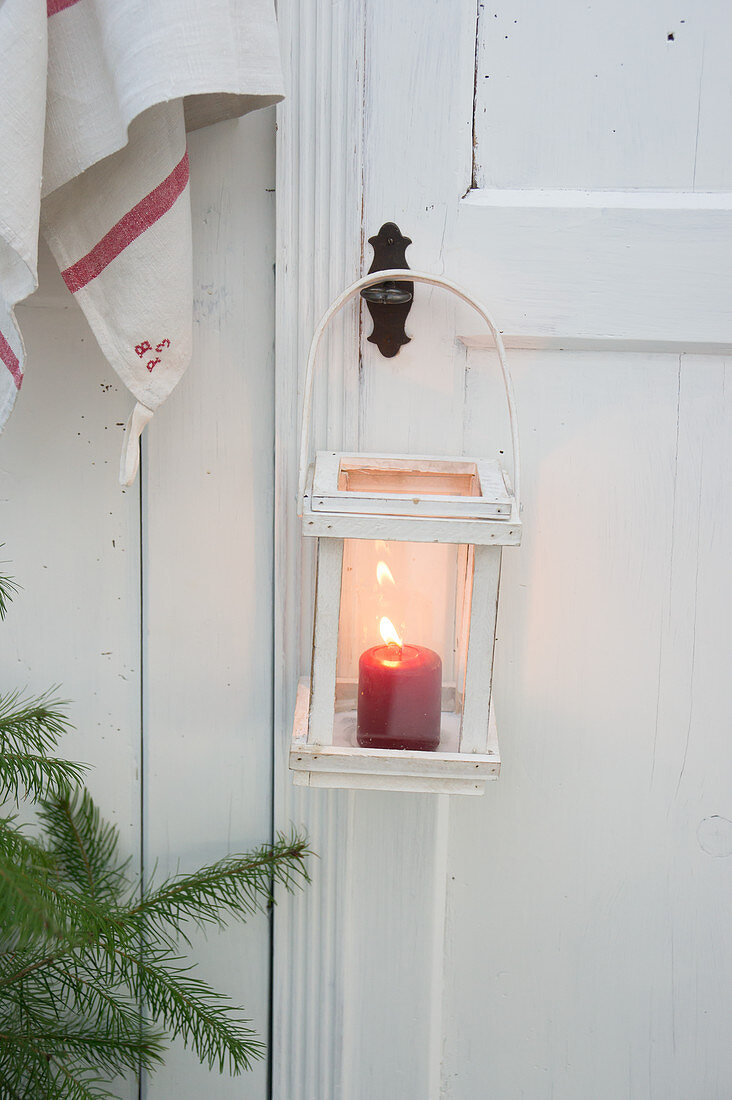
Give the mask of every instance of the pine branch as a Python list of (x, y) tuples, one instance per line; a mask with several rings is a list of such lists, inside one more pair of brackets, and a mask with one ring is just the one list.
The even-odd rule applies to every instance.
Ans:
[(38, 844), (23, 835), (11, 819), (0, 819), (0, 931), (12, 947), (26, 944), (35, 937), (49, 938), (63, 936), (64, 922), (46, 884), (53, 871), (52, 860)]
[(73, 1012), (86, 1014), (101, 1019), (106, 1017), (114, 1021), (116, 1027), (121, 1030), (127, 1027), (129, 1034), (139, 1033), (141, 1022), (139, 1011), (139, 998), (133, 998), (125, 988), (121, 990), (112, 983), (106, 983), (103, 978), (103, 969), (96, 965), (96, 952), (92, 950), (75, 953), (71, 958), (52, 959), (48, 965), (58, 989), (58, 994), (64, 1005)]
[[(84, 767), (53, 756), (61, 735), (71, 727), (64, 704), (49, 693), (36, 697), (14, 691), (0, 693), (0, 798), (30, 798), (38, 808), (43, 839), (24, 834), (14, 817), (0, 818), (0, 1100), (100, 1100), (113, 1097), (107, 1088), (114, 1076), (141, 1067), (152, 1069), (161, 1062), (166, 1037), (180, 1037), (207, 1067), (239, 1074), (264, 1054), (264, 1046), (230, 1000), (193, 975), (174, 947), (189, 922), (204, 928), (246, 918), (273, 905), (275, 888), (293, 889), (307, 881), (307, 842), (295, 833), (243, 855), (230, 856), (192, 874), (175, 876), (144, 890), (128, 876), (128, 862), (120, 859), (117, 829), (102, 819), (90, 795), (81, 787)], [(19, 586), (0, 572), (0, 620)]]
[(113, 825), (103, 821), (87, 789), (72, 794), (66, 791), (53, 800), (45, 799), (39, 804), (39, 816), (45, 827), (50, 850), (55, 858), (61, 877), (73, 886), (89, 893), (92, 898), (118, 901), (128, 882), (125, 871), (130, 861), (119, 862), (118, 853), (118, 831)]
[(13, 860), (19, 864), (38, 871), (53, 872), (55, 865), (52, 857), (36, 839), (27, 835), (19, 824), (16, 814), (0, 818), (0, 853)]
[(56, 1063), (56, 1073), (52, 1083), (53, 1091), (49, 1093), (49, 1100), (119, 1100), (111, 1091), (97, 1087), (102, 1083), (103, 1079), (97, 1076), (92, 1077), (89, 1073), (76, 1077), (64, 1063)]
[[(160, 1047), (164, 1034), (141, 1021), (139, 1001), (123, 983), (117, 986), (105, 982), (102, 968), (95, 964), (95, 952), (80, 950), (65, 958), (40, 958), (26, 968), (25, 975), (4, 989), (0, 1014), (0, 1031), (7, 1030), (14, 1024), (28, 1030), (29, 1021), (35, 1027), (57, 1025), (62, 1020), (80, 1020), (104, 1034), (124, 1037), (127, 1042), (140, 1043), (142, 1034), (145, 1042), (137, 1053), (144, 1058), (144, 1046), (150, 1041)], [(53, 1019), (47, 1015), (52, 1007)], [(4, 1010), (7, 1020), (1, 1015)]]
[[(144, 915), (132, 909), (119, 908), (114, 902), (88, 897), (75, 888), (68, 890), (47, 867), (40, 872), (28, 872), (0, 853), (0, 931), (6, 930), (6, 951), (0, 954), (0, 999), (7, 987), (23, 980), (28, 974), (47, 969), (75, 952), (99, 948), (111, 958), (109, 980), (114, 982), (113, 968), (116, 950), (139, 952), (146, 924)], [(173, 942), (173, 937), (162, 932), (160, 938), (167, 946)]]
[(4, 1052), (0, 1046), (0, 1096), (9, 1100), (117, 1100), (112, 1092), (98, 1086), (105, 1083), (103, 1079), (92, 1071), (73, 1071), (67, 1066), (49, 1059), (41, 1050), (29, 1049), (25, 1052), (23, 1061), (19, 1061), (17, 1054), (12, 1048)]
[(108, 1077), (134, 1070), (141, 1064), (146, 1070), (162, 1063), (163, 1044), (158, 1036), (138, 1031), (137, 1035), (119, 1034), (110, 1029), (106, 1033), (92, 1026), (84, 1026), (69, 1020), (48, 1020), (33, 1014), (28, 1014), (29, 1029), (15, 1031), (4, 1028), (0, 1031), (0, 1049), (15, 1050), (19, 1056), (35, 1053), (78, 1070), (85, 1065), (94, 1067)]
[[(49, 981), (45, 975), (30, 977), (5, 992), (0, 1013), (0, 1050), (13, 1052), (18, 1065), (28, 1065), (38, 1056), (72, 1072), (76, 1080), (87, 1083), (90, 1069), (101, 1074), (98, 1081), (131, 1071), (136, 1072), (139, 1066), (152, 1070), (162, 1062), (164, 1034), (141, 1022), (138, 1005), (127, 995), (112, 996), (109, 990), (95, 1003), (99, 1011), (94, 1011), (78, 986), (72, 969), (60, 975), (54, 970)], [(72, 1008), (75, 1003), (80, 1011)]]
[[(202, 926), (225, 923), (226, 915), (243, 918), (270, 905), (275, 884), (291, 889), (307, 880), (305, 839), (279, 836), (276, 845), (264, 846), (247, 855), (229, 857), (191, 875), (175, 876), (130, 906), (119, 906), (114, 897), (93, 897), (79, 888), (94, 884), (96, 863), (105, 882), (104, 860), (116, 854), (116, 834), (101, 822), (90, 799), (78, 798), (58, 802), (45, 814), (54, 838), (48, 850), (14, 830), (14, 822), (0, 822), (0, 855), (19, 857), (13, 867), (17, 873), (34, 864), (37, 895), (56, 926), (45, 924), (32, 949), (18, 949), (0, 956), (0, 1082), (5, 1046), (15, 1043), (17, 1060), (37, 1077), (24, 1076), (23, 1097), (78, 1100), (101, 1096), (86, 1074), (89, 1067), (118, 1072), (140, 1060), (159, 1061), (161, 1035), (144, 1023), (139, 1014), (139, 1000), (172, 1036), (180, 1036), (207, 1066), (241, 1073), (263, 1054), (263, 1046), (228, 1000), (191, 975), (167, 946), (188, 919)], [(47, 1078), (42, 1081), (38, 1050), (46, 1060)]]
[(0, 620), (4, 620), (7, 613), (7, 609), (15, 594), (20, 591), (20, 587), (13, 579), (6, 575), (0, 573)]
[[(21, 899), (29, 911), (24, 923), (17, 928), (10, 924), (13, 933), (7, 971), (0, 965), (0, 997), (5, 987), (23, 979), (29, 973), (48, 967), (72, 952), (99, 945), (107, 950), (137, 948), (140, 943), (140, 919), (114, 907), (88, 899), (76, 891), (71, 892), (46, 884), (40, 885), (27, 876), (21, 880), (20, 887), (26, 889), (29, 896)], [(0, 864), (0, 927), (2, 927), (3, 889), (3, 871), (9, 870)], [(19, 914), (13, 911), (20, 891), (9, 898), (10, 921)], [(24, 949), (31, 944), (36, 948), (36, 957), (27, 962)]]
[[(50, 1095), (47, 1088), (38, 1087), (38, 1069), (35, 1065), (31, 1068), (19, 1063), (17, 1058), (10, 1051), (0, 1051), (0, 1096), (9, 1100), (27, 1100), (31, 1097), (35, 1097), (39, 1100), (46, 1100)], [(45, 1071), (47, 1077), (47, 1065)]]
[(237, 1011), (227, 998), (217, 993), (206, 983), (190, 976), (191, 967), (180, 966), (183, 960), (166, 952), (156, 954), (148, 949), (143, 957), (122, 955), (121, 959), (126, 981), (147, 1006), (151, 1014), (162, 1022), (173, 1038), (180, 1036), (187, 1047), (192, 1047), (201, 1062), (207, 1064), (210, 1069), (217, 1065), (221, 1074), (227, 1066), (233, 1075), (252, 1068), (253, 1062), (264, 1057), (265, 1047), (245, 1020), (237, 1016)]
[(89, 1073), (76, 1077), (64, 1063), (56, 1064), (56, 1074), (53, 1084), (54, 1090), (49, 1096), (49, 1100), (119, 1100), (115, 1095), (107, 1090), (96, 1087), (102, 1083), (103, 1079), (97, 1076), (92, 1077)]
[(0, 754), (11, 753), (33, 753), (44, 756), (57, 745), (62, 734), (73, 728), (63, 709), (69, 704), (62, 700), (55, 699), (50, 691), (35, 698), (26, 696), (20, 691), (0, 692)]
[(9, 955), (4, 961), (0, 955), (0, 989), (23, 977), (28, 966), (21, 964), (24, 950), (32, 945), (36, 954), (28, 965), (39, 968), (41, 959), (46, 959), (46, 963), (72, 950), (102, 940), (113, 945), (126, 946), (139, 941), (141, 921), (110, 903), (87, 896), (74, 887), (69, 890), (59, 878), (58, 869), (52, 854), (11, 826), (12, 820), (0, 820), (0, 934), (4, 935)]
[(5, 1001), (13, 996), (12, 987), (17, 985), (29, 976), (39, 971), (44, 971), (49, 969), (63, 957), (63, 950), (53, 954), (48, 954), (42, 951), (30, 952), (16, 949), (6, 954), (7, 969), (0, 979), (0, 987), (2, 987), (2, 997)]
[(35, 801), (45, 796), (59, 794), (63, 791), (82, 782), (84, 770), (84, 766), (56, 758), (26, 753), (5, 752), (0, 755), (0, 802), (11, 796), (16, 803), (22, 798), (30, 798)]
[(274, 886), (279, 885), (291, 891), (309, 881), (305, 860), (310, 853), (305, 838), (294, 833), (289, 837), (279, 833), (275, 845), (263, 846), (244, 856), (228, 856), (191, 874), (172, 877), (145, 895), (140, 903), (132, 909), (131, 914), (144, 917), (145, 926), (162, 935), (171, 927), (182, 934), (181, 926), (189, 920), (201, 928), (207, 925), (225, 927), (227, 914), (243, 921), (258, 911), (265, 911), (274, 901)]
[[(53, 963), (53, 978), (58, 984), (59, 993), (65, 1005), (72, 1011), (84, 1016), (87, 1020), (94, 1019), (97, 1027), (107, 1028), (111, 1024), (118, 1034), (126, 1033), (140, 1043), (144, 1041), (147, 1046), (153, 1043), (158, 1053), (162, 1055), (165, 1033), (142, 1016), (140, 997), (124, 979), (121, 973), (117, 973), (117, 984), (105, 980), (104, 954), (93, 949), (76, 954), (72, 959)], [(140, 1049), (140, 1060), (144, 1065), (147, 1061)], [(162, 1061), (162, 1056), (155, 1055), (156, 1061)], [(153, 1068), (151, 1059), (147, 1068)]]
[(2, 1061), (0, 1057), (0, 1095), (6, 1100), (25, 1100), (15, 1088), (3, 1068)]

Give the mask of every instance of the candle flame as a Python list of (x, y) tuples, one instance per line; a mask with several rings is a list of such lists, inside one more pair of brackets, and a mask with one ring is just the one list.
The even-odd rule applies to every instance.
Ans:
[(401, 651), (403, 643), (394, 626), (390, 619), (386, 617), (382, 617), (380, 621), (380, 633), (385, 644), (392, 645), (398, 647)]
[(387, 582), (395, 586), (395, 582), (389, 566), (382, 560), (377, 563), (376, 570), (376, 575), (378, 583), (382, 585)]

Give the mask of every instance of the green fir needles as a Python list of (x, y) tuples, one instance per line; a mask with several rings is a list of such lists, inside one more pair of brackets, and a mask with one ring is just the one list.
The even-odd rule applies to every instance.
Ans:
[[(115, 1095), (108, 1090), (121, 1075), (153, 1070), (163, 1062), (167, 1041), (178, 1035), (208, 1068), (238, 1074), (264, 1055), (264, 1047), (238, 1008), (198, 977), (182, 952), (192, 928), (223, 927), (271, 907), (277, 887), (291, 890), (307, 881), (307, 843), (296, 832), (242, 855), (228, 856), (199, 870), (142, 886), (119, 854), (117, 830), (102, 818), (82, 782), (83, 768), (50, 755), (69, 724), (63, 705), (49, 696), (33, 699), (11, 692), (0, 696), (0, 800), (5, 802), (7, 816), (0, 816), (0, 1097), (10, 1100), (94, 1100)], [(21, 826), (8, 805), (26, 796), (35, 804), (41, 829), (33, 832)], [(15, 586), (0, 577), (0, 618)]]

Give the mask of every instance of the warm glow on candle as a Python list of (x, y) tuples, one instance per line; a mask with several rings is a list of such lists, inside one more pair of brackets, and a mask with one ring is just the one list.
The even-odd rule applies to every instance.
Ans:
[(389, 567), (384, 561), (378, 561), (376, 568), (376, 575), (378, 583), (382, 585), (388, 582), (393, 586), (395, 583), (393, 576)]
[(393, 645), (397, 647), (401, 650), (403, 646), (403, 642), (390, 619), (386, 617), (382, 617), (380, 621), (380, 630), (381, 636), (385, 644), (389, 645)]
[[(359, 662), (357, 721), (357, 744), (362, 748), (398, 750), (408, 749), (418, 752), (434, 751), (439, 745), (441, 730), (442, 665), (439, 655), (430, 649), (410, 643), (405, 645), (392, 620), (384, 615), (379, 620), (379, 629), (383, 643), (372, 646), (361, 654)], [(397, 601), (398, 591), (393, 574), (385, 559), (390, 553), (385, 543), (377, 548), (376, 578), (379, 588), (374, 602), (379, 609), (374, 617), (378, 617), (382, 609), (391, 611), (398, 619), (402, 630), (406, 629), (402, 617), (404, 599)], [(395, 592), (384, 591), (390, 585)]]

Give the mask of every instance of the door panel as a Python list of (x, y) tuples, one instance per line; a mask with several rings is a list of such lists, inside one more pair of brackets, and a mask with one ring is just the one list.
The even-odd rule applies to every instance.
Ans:
[(728, 130), (732, 108), (732, 83), (728, 61), (732, 11), (721, 0), (697, 0), (693, 4), (665, 0), (588, 4), (581, 0), (564, 0), (557, 4), (542, 4), (534, 0), (513, 0), (499, 5), (480, 4), (475, 93), (475, 184), (477, 188), (725, 191), (732, 182), (732, 154), (722, 134)]

